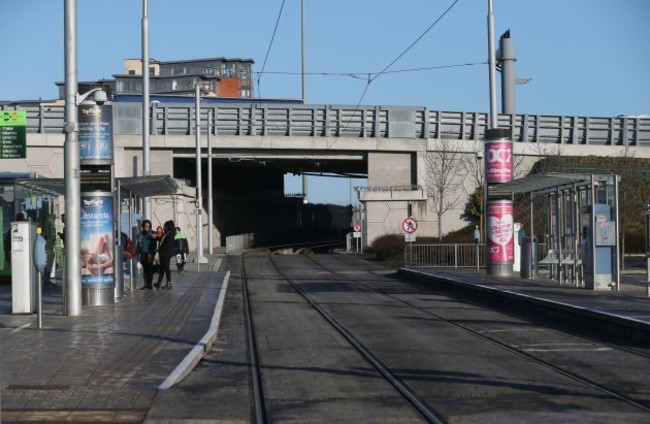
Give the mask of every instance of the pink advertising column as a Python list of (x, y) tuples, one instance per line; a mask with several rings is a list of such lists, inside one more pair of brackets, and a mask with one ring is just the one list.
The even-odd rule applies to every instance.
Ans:
[[(512, 276), (514, 257), (514, 209), (512, 200), (508, 198), (495, 198), (488, 195), (486, 207), (487, 219), (486, 233), (487, 261), (487, 275)], [(485, 176), (488, 187), (512, 181), (512, 146), (511, 133), (509, 129), (487, 129), (485, 136), (484, 151), (485, 165)]]

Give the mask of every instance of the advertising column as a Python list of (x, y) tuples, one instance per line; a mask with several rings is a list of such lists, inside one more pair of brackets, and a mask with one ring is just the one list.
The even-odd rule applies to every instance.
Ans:
[[(512, 199), (497, 198), (488, 196), (486, 205), (487, 219), (487, 275), (512, 276), (514, 257), (514, 240), (513, 236), (514, 226), (514, 211)], [(484, 152), (485, 164), (485, 176), (488, 187), (495, 185), (510, 182), (513, 174), (512, 163), (512, 148), (511, 133), (509, 129), (487, 129), (485, 136)]]
[(111, 106), (88, 105), (82, 104), (79, 108), (79, 134), (81, 177), (81, 209), (80, 213), (81, 251), (81, 268), (82, 304), (91, 306), (114, 303), (115, 273), (114, 247), (115, 241), (113, 179), (113, 131)]

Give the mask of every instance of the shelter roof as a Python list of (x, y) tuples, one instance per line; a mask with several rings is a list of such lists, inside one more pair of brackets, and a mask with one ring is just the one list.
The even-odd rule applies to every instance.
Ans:
[(568, 173), (546, 173), (542, 174), (532, 174), (525, 177), (501, 184), (492, 185), (488, 187), (490, 196), (504, 196), (523, 193), (543, 193), (554, 192), (558, 190), (569, 189), (575, 187), (587, 186), (596, 182), (604, 182), (613, 183), (616, 175), (610, 174), (590, 174)]
[[(152, 176), (126, 177), (115, 178), (119, 182), (122, 193), (126, 191), (141, 197), (147, 197), (176, 194), (179, 188), (177, 184), (170, 175), (154, 175)], [(29, 178), (22, 180), (16, 181), (16, 184), (40, 193), (52, 195), (65, 195), (65, 180), (61, 178)]]

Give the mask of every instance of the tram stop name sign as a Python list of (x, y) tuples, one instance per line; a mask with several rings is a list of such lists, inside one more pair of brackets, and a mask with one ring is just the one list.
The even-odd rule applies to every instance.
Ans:
[(22, 159), (26, 158), (26, 111), (16, 110), (11, 111), (0, 111), (0, 159)]

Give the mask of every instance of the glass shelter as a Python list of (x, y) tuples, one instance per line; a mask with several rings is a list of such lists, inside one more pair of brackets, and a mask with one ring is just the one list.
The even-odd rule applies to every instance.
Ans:
[(526, 247), (522, 256), (522, 269), (532, 269), (528, 278), (535, 278), (542, 267), (548, 270), (549, 277), (562, 285), (569, 285), (594, 290), (620, 290), (620, 269), (618, 187), (621, 176), (610, 174), (543, 173), (535, 174), (490, 188), (490, 195), (514, 198), (528, 193), (530, 205), (530, 213), (528, 226), (529, 236), (525, 238)]

